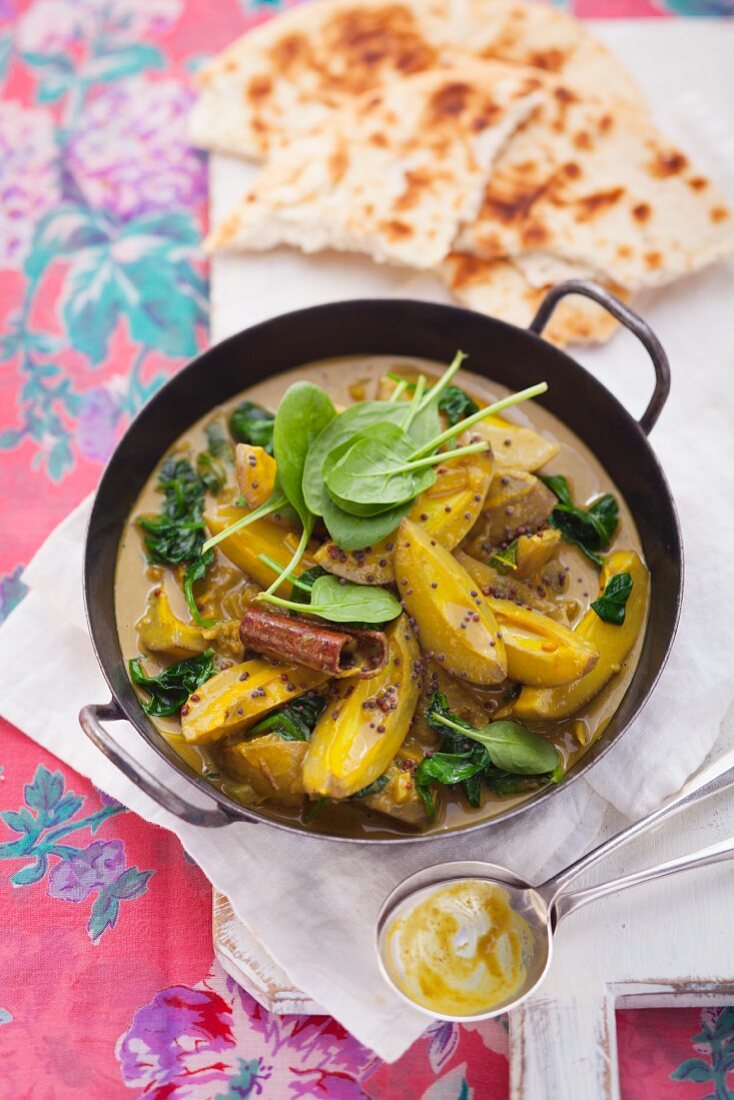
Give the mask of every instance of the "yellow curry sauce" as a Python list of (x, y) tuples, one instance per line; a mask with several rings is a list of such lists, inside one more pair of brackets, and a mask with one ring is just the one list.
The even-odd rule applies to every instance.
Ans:
[[(256, 805), (272, 818), (302, 822), (306, 828), (355, 836), (393, 836), (409, 830), (441, 831), (498, 815), (529, 796), (523, 793), (500, 798), (485, 791), (480, 809), (470, 807), (456, 789), (445, 789), (435, 821), (429, 823), (409, 788), (414, 759), (436, 749), (436, 736), (422, 719), (426, 699), (422, 694), (400, 763), (405, 770), (389, 788), (404, 791), (407, 806), (394, 816), (384, 794), (360, 801), (321, 801), (316, 821), (309, 820), (314, 803), (304, 799), (300, 788), (282, 784), (279, 800), (268, 797), (268, 783), (245, 781), (231, 770), (232, 746), (185, 743), (178, 718), (154, 718), (154, 724), (190, 766), (238, 801)], [(163, 593), (184, 636), (190, 617), (181, 589), (181, 570), (148, 564), (136, 517), (158, 513), (162, 503), (155, 469), (135, 505), (120, 544), (116, 582), (116, 614), (124, 661), (142, 655), (147, 674), (155, 675), (176, 659), (171, 649), (166, 655), (141, 645), (139, 626), (157, 593)], [(244, 397), (274, 412), (289, 385), (297, 379), (311, 380), (328, 392), (338, 409), (360, 400), (374, 398), (387, 371), (412, 378), (421, 370), (431, 384), (441, 371), (441, 365), (416, 359), (379, 356), (325, 361), (304, 366), (252, 387), (197, 421), (169, 452), (192, 457), (206, 448), (205, 428), (219, 413), (229, 414)], [(599, 692), (563, 718), (536, 717), (532, 693), (559, 692), (562, 688), (523, 687), (520, 698), (525, 716), (516, 719), (555, 745), (567, 770), (603, 731), (630, 684), (641, 650), (648, 607), (647, 597), (637, 606), (635, 643)], [(575, 435), (548, 412), (533, 404), (506, 412), (506, 422), (539, 432), (555, 453), (542, 467), (542, 473), (568, 476), (576, 503), (585, 504), (602, 493), (613, 493), (619, 508), (619, 522), (609, 550), (641, 552), (639, 537), (625, 501), (596, 458)], [(225, 667), (242, 661), (235, 621), (273, 574), (259, 564), (255, 546), (247, 559), (253, 563), (249, 577), (221, 551), (226, 542), (215, 549), (216, 564), (197, 590), (197, 601), (207, 616), (230, 622), (233, 628), (214, 631), (206, 640)], [(599, 595), (599, 570), (576, 548), (562, 541), (549, 561), (530, 580), (539, 609), (562, 603), (562, 625), (573, 630), (589, 615), (589, 603)], [(508, 684), (468, 684), (448, 674), (429, 654), (426, 662), (427, 682), (446, 693), (451, 707), (476, 726), (513, 713)], [(533, 475), (512, 470), (514, 438), (505, 440), (494, 431), (495, 463), (484, 507), (489, 510), (495, 495)], [(478, 586), (482, 587), (482, 519), (472, 524), (453, 551), (454, 558), (475, 570)], [(483, 405), (504, 395), (508, 391), (466, 370), (454, 380)], [(268, 548), (270, 556), (286, 563), (299, 536), (296, 529), (275, 525), (277, 544)], [(233, 486), (204, 513), (226, 515), (238, 495)], [(324, 544), (316, 559), (327, 569), (338, 573), (345, 563)], [(273, 759), (266, 767), (281, 768), (282, 747), (274, 743), (261, 746)], [(291, 742), (289, 767), (303, 760), (304, 744)], [(359, 581), (359, 561), (346, 563)], [(239, 748), (245, 757), (249, 748), (240, 740)], [(600, 624), (608, 633), (622, 628)], [(522, 622), (512, 627), (522, 634)], [(377, 577), (375, 584), (393, 580)]]
[(390, 918), (383, 933), (382, 956), (389, 975), (397, 987), (409, 1000), (440, 1016), (458, 1017), (480, 1015), (501, 1005), (522, 991), (533, 956), (535, 943), (532, 929), (525, 919), (511, 908), (508, 891), (496, 884), (478, 879), (465, 879), (438, 887), (431, 887), (412, 898)]

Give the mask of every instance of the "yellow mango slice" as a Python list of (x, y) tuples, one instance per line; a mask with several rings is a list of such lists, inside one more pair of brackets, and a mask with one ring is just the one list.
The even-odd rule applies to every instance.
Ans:
[(491, 444), (498, 470), (503, 472), (509, 470), (521, 470), (533, 472), (539, 469), (552, 459), (560, 451), (560, 445), (550, 440), (531, 429), (513, 424), (499, 416), (490, 416), (472, 427), (472, 431), (477, 433)]
[(516, 553), (516, 568), (513, 575), (523, 580), (534, 576), (543, 569), (558, 551), (561, 541), (561, 534), (559, 530), (550, 527), (531, 535), (523, 535), (518, 538)]
[(575, 633), (583, 640), (592, 644), (599, 652), (599, 660), (591, 671), (576, 682), (565, 687), (547, 688), (524, 687), (514, 705), (513, 712), (517, 718), (557, 719), (570, 716), (587, 704), (606, 684), (612, 677), (621, 671), (624, 661), (628, 657), (645, 622), (649, 598), (649, 575), (646, 567), (635, 551), (624, 550), (611, 553), (606, 559), (600, 576), (600, 595), (613, 576), (626, 571), (632, 578), (633, 586), (626, 605), (624, 624), (618, 625), (604, 622), (590, 607), (575, 629)]
[(260, 658), (238, 664), (217, 674), (192, 693), (181, 711), (182, 734), (188, 743), (203, 744), (218, 740), (228, 735), (245, 731), (276, 708), (325, 683), (328, 678), (326, 674), (294, 665), (275, 665)]
[(514, 573), (502, 574), (484, 562), (479, 560), (462, 550), (457, 550), (454, 555), (459, 562), (463, 566), (485, 595), (490, 594), (496, 598), (509, 599), (523, 604), (553, 618), (560, 617), (563, 613), (563, 606), (540, 595), (537, 590), (517, 579)]
[(263, 504), (271, 496), (276, 477), (277, 467), (276, 460), (261, 447), (238, 443), (235, 449), (235, 474), (238, 487), (242, 496), (251, 510)]
[(508, 676), (513, 680), (538, 687), (555, 687), (575, 681), (589, 672), (599, 660), (599, 653), (595, 646), (567, 627), (534, 610), (518, 606), (514, 601), (488, 597), (487, 602), (499, 624), (507, 656)]
[(229, 774), (248, 785), (251, 796), (248, 800), (256, 804), (272, 799), (277, 800), (281, 805), (298, 806), (304, 798), (302, 766), (308, 747), (308, 742), (285, 740), (274, 732), (227, 746), (222, 752), (222, 759)]
[(476, 684), (492, 684), (500, 682), (507, 677), (507, 661), (504, 644), (498, 634), (498, 624), (487, 602), (475, 582), (459, 562), (423, 529), (405, 519), (399, 529), (395, 554), (395, 569), (399, 597), (416, 624), (422, 649), (435, 655), (436, 659), (451, 673)]
[(160, 587), (150, 594), (148, 608), (137, 624), (138, 635), (141, 646), (150, 652), (165, 654), (176, 660), (181, 660), (202, 652), (207, 649), (208, 643), (203, 634), (202, 630), (194, 625), (185, 623), (176, 617), (172, 610), (164, 589)]
[(388, 629), (388, 657), (384, 670), (369, 680), (339, 681), (314, 730), (304, 763), (303, 776), (305, 790), (312, 797), (347, 798), (372, 783), (384, 773), (402, 745), (409, 730), (420, 693), (420, 678), (415, 667), (420, 655), (415, 636), (406, 616), (402, 615)]
[[(259, 554), (265, 554), (283, 568), (287, 565), (298, 544), (299, 535), (265, 519), (260, 519), (225, 538), (218, 546), (225, 556), (265, 589), (275, 578), (275, 572), (259, 559)], [(247, 513), (246, 509), (231, 505), (206, 511), (203, 517), (210, 535), (216, 535)], [(314, 565), (313, 556), (307, 552), (293, 572), (298, 575)], [(292, 587), (289, 582), (284, 581), (279, 590), (279, 595), (288, 596)]]
[(557, 503), (557, 499), (541, 480), (528, 472), (515, 470), (497, 473), (492, 482), (483, 512), (491, 522), (490, 533), (492, 546), (497, 546), (513, 537), (520, 529), (523, 533), (532, 532), (544, 523)]
[[(386, 773), (388, 782), (382, 790), (363, 799), (359, 803), (404, 825), (412, 827), (424, 826), (428, 820), (425, 806), (416, 788), (412, 770), (402, 767), (403, 757), (402, 751), (388, 768)], [(414, 763), (420, 763), (422, 756)]]
[[(408, 516), (411, 521), (420, 526), (450, 551), (457, 546), (473, 527), (481, 512), (492, 480), (494, 464), (489, 452), (449, 461), (438, 468), (436, 483), (417, 497)], [(383, 585), (393, 583), (395, 578), (393, 556), (397, 535), (394, 533), (367, 551), (345, 552), (331, 541), (324, 543), (314, 555), (314, 560), (328, 571), (356, 583)]]

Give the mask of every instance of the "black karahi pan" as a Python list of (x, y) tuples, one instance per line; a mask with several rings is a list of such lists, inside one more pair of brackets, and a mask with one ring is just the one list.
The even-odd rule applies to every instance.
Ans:
[[(605, 732), (569, 772), (563, 786), (592, 767), (627, 730), (651, 694), (670, 651), (680, 613), (683, 569), (681, 539), (674, 503), (664, 475), (647, 438), (665, 404), (670, 384), (668, 360), (658, 340), (644, 321), (604, 289), (586, 281), (569, 281), (549, 291), (528, 331), (461, 308), (408, 300), (361, 300), (337, 302), (285, 314), (249, 328), (203, 353), (172, 379), (146, 405), (121, 439), (102, 477), (93, 506), (85, 546), (84, 587), (87, 619), (95, 652), (113, 697), (109, 703), (84, 706), (79, 719), (86, 734), (132, 781), (168, 811), (195, 825), (214, 827), (240, 820), (269, 823), (299, 834), (305, 827), (259, 808), (244, 807), (207, 782), (182, 760), (144, 713), (127, 675), (116, 627), (114, 595), (115, 566), (120, 537), (136, 499), (165, 451), (199, 418), (252, 384), (311, 361), (361, 354), (409, 355), (447, 363), (459, 347), (469, 355), (473, 371), (515, 390), (545, 379), (550, 389), (538, 402), (566, 424), (598, 458), (625, 498), (636, 523), (651, 576), (651, 608), (644, 644), (633, 680)], [(540, 337), (558, 301), (570, 294), (580, 294), (599, 303), (640, 339), (655, 369), (655, 391), (640, 421), (635, 420), (606, 388), (573, 359)], [(169, 765), (216, 804), (216, 808), (202, 808), (172, 792), (116, 743), (102, 723), (126, 719)], [(317, 820), (308, 829), (309, 834), (362, 843), (413, 843), (447, 835), (446, 829), (419, 834), (354, 838), (319, 831)], [(555, 796), (562, 787), (548, 786), (502, 815), (457, 826), (452, 832), (486, 828)]]

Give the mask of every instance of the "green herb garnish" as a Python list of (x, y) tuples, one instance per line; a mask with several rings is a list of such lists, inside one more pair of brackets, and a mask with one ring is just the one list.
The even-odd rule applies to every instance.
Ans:
[(623, 625), (625, 618), (626, 604), (633, 587), (632, 576), (627, 572), (623, 572), (613, 576), (607, 584), (602, 595), (596, 600), (592, 602), (590, 606), (603, 621), (615, 625)]
[(208, 650), (201, 654), (170, 665), (157, 676), (153, 677), (146, 676), (142, 668), (142, 657), (129, 660), (130, 676), (134, 684), (145, 690), (151, 696), (147, 702), (141, 700), (141, 705), (147, 714), (156, 717), (166, 717), (178, 713), (192, 692), (216, 674), (213, 650)]
[(268, 716), (248, 731), (248, 736), (273, 732), (278, 734), (283, 740), (298, 741), (308, 741), (326, 703), (326, 697), (317, 693), (306, 693)]

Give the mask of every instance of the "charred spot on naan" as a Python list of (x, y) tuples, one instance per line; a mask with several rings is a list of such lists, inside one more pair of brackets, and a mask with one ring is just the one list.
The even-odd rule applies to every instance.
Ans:
[(648, 166), (649, 172), (653, 177), (661, 179), (680, 174), (688, 167), (688, 160), (686, 156), (677, 150), (672, 150), (664, 151), (660, 150), (655, 156)]

